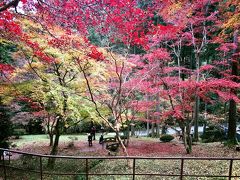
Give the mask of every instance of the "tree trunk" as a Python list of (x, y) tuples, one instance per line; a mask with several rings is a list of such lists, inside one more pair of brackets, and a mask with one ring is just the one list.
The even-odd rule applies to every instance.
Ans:
[[(202, 33), (203, 36), (202, 41), (200, 47), (196, 47), (195, 40), (193, 39), (194, 44), (193, 42), (193, 44), (195, 48), (195, 52), (196, 66), (197, 75), (196, 82), (199, 83), (200, 81), (200, 70), (199, 72), (201, 65), (200, 56), (201, 54), (199, 53), (203, 52), (202, 50), (207, 44), (207, 31), (203, 31)], [(195, 142), (198, 142), (199, 140), (198, 125), (199, 127), (199, 116), (200, 98), (197, 94), (198, 88), (196, 89), (195, 102), (195, 106), (194, 123), (194, 131), (193, 138)], [(205, 7), (205, 15), (209, 14), (208, 13), (209, 6), (211, 1), (209, 0), (208, 1)], [(206, 27), (206, 21), (203, 21), (204, 30)], [(194, 34), (193, 33), (193, 38), (196, 38), (194, 36)]]
[(191, 124), (189, 120), (186, 120), (186, 122), (179, 122), (179, 125), (182, 131), (182, 138), (186, 152), (188, 153), (186, 154), (190, 154), (192, 151), (192, 143), (191, 128)]
[(54, 138), (53, 140), (54, 136), (53, 127), (54, 127), (54, 123), (50, 125), (51, 118), (49, 114), (48, 113), (47, 122), (47, 133), (49, 136), (49, 141), (50, 139), (49, 146), (53, 146), (53, 142)]
[(192, 151), (192, 137), (190, 133), (191, 131), (191, 127), (188, 126), (190, 125), (186, 125), (184, 129), (183, 136), (184, 145), (186, 150), (187, 154), (190, 154)]
[[(150, 131), (150, 124), (148, 120), (147, 123), (147, 130), (146, 134), (147, 132), (147, 137), (149, 137)], [(148, 111), (147, 114), (147, 118), (149, 121), (148, 115)]]
[[(156, 137), (159, 138), (160, 136), (160, 121), (158, 120), (160, 120), (158, 115), (156, 118)], [(156, 97), (157, 95), (156, 99), (157, 103), (156, 108), (156, 112), (160, 113), (160, 102), (159, 93), (157, 93)]]
[(127, 132), (127, 142), (126, 147), (128, 147), (130, 139), (130, 125), (128, 125)]
[[(198, 132), (198, 127), (199, 115), (199, 111), (200, 99), (198, 95), (197, 94), (198, 88), (196, 87), (195, 101), (194, 114), (194, 138), (193, 138), (195, 142), (198, 142), (199, 141)], [(201, 65), (200, 62), (200, 54), (198, 53), (195, 54), (196, 62), (196, 68), (197, 74), (196, 81), (197, 83), (200, 82), (200, 72), (199, 70)]]
[[(125, 145), (123, 143), (121, 139), (119, 134), (119, 130), (117, 128), (115, 132), (116, 134), (116, 138), (120, 145), (123, 151), (125, 157), (126, 155), (126, 157), (129, 156)], [(127, 164), (129, 168), (132, 168), (132, 161), (129, 159), (127, 159)]]
[(125, 156), (128, 156), (127, 150), (120, 137), (119, 132), (117, 129), (116, 131), (115, 134), (116, 132), (116, 137), (122, 149)]
[[(56, 132), (54, 142), (51, 150), (50, 155), (57, 155), (58, 151), (58, 147), (60, 135), (60, 119), (58, 119), (56, 123), (55, 130)], [(48, 161), (48, 168), (53, 169), (54, 167), (56, 158), (49, 158)]]
[(131, 129), (131, 137), (135, 136), (135, 127), (133, 121), (131, 121), (131, 127), (130, 125)]
[(51, 133), (47, 134), (49, 135), (49, 141), (50, 139), (49, 146), (53, 146), (54, 139), (54, 135)]
[(234, 100), (230, 100), (229, 109), (229, 114), (228, 129), (228, 145), (233, 145), (237, 144), (236, 133), (236, 102)]
[[(237, 120), (236, 114), (237, 116), (236, 109), (237, 111), (236, 102), (234, 100), (230, 100), (229, 107), (229, 112), (228, 129), (228, 145), (233, 145), (237, 144), (236, 133), (236, 118)], [(232, 68), (232, 70), (231, 74), (235, 76), (238, 76), (238, 64), (239, 66), (238, 57), (240, 55), (234, 55), (233, 58), (233, 60), (231, 64)], [(235, 30), (234, 35), (234, 43), (238, 48), (238, 30)], [(237, 95), (237, 92), (235, 90), (231, 90), (232, 93), (236, 95)], [(238, 49), (233, 51), (234, 54), (238, 52)], [(235, 78), (234, 79), (237, 83), (237, 79)]]
[[(52, 147), (52, 149), (50, 155), (57, 155), (58, 153), (58, 146), (59, 142), (60, 134), (56, 134), (54, 141), (54, 143)], [(47, 164), (48, 168), (53, 169), (54, 167), (56, 158), (49, 158), (48, 161), (48, 166)]]
[(52, 128), (50, 128), (50, 124), (48, 124), (47, 127), (47, 133), (49, 137), (50, 142), (49, 140), (49, 146), (53, 146), (53, 139), (54, 141), (53, 137), (54, 139), (54, 134), (52, 130)]
[[(147, 137), (149, 137), (150, 132), (150, 128), (149, 117), (149, 113), (148, 108), (146, 113), (147, 125)], [(149, 101), (149, 97), (147, 94), (147, 103)]]
[(149, 128), (150, 130), (149, 123), (149, 119), (148, 115), (149, 117), (148, 113), (148, 109), (147, 112), (146, 111), (145, 116), (147, 120), (147, 137), (149, 137)]
[(154, 138), (155, 136), (155, 124), (156, 123), (152, 122), (151, 131), (151, 137)]
[(224, 105), (224, 116), (225, 120), (227, 120), (228, 114), (228, 102), (225, 102)]
[(207, 125), (207, 122), (204, 122), (203, 127), (203, 134), (205, 134)]
[(160, 124), (158, 122), (156, 125), (156, 137), (159, 138), (160, 136)]
[(166, 134), (167, 132), (167, 127), (165, 123), (162, 127), (161, 135), (162, 134)]
[[(133, 119), (131, 119), (131, 137), (135, 136), (135, 124)], [(135, 114), (135, 113), (134, 109), (132, 109), (131, 114), (133, 118)]]
[(200, 100), (199, 96), (196, 96), (195, 107), (194, 122), (194, 133), (193, 140), (194, 142), (198, 142), (199, 140), (199, 135), (198, 131), (199, 123), (199, 112)]
[(203, 129), (203, 133), (204, 135), (206, 131), (207, 121), (207, 104), (205, 101), (205, 105), (204, 116)]

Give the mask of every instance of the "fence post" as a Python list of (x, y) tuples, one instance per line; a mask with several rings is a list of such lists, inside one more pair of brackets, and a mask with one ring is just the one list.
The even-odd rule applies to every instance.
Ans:
[(42, 158), (43, 157), (39, 156), (40, 160), (40, 172), (41, 180), (43, 180), (43, 171), (42, 162)]
[(89, 175), (88, 168), (88, 158), (86, 158), (86, 180), (88, 180), (88, 173)]
[(133, 180), (135, 180), (135, 160), (137, 159), (133, 158)]
[(183, 178), (183, 170), (184, 164), (184, 160), (185, 159), (181, 158), (181, 167), (180, 176), (180, 180), (184, 179)]
[(7, 175), (6, 171), (5, 160), (4, 155), (5, 157), (4, 153), (5, 154), (3, 150), (3, 161), (4, 175), (4, 179), (7, 180)]
[(232, 175), (232, 171), (233, 159), (230, 159), (229, 171), (229, 175), (228, 179), (231, 180)]

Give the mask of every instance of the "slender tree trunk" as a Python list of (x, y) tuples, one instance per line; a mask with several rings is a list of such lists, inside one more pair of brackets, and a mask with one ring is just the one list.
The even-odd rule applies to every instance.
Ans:
[(130, 125), (128, 125), (127, 132), (127, 140), (126, 147), (128, 147), (130, 139)]
[[(61, 114), (59, 117), (55, 117), (57, 118), (55, 128), (55, 137), (52, 148), (50, 154), (51, 155), (56, 155), (58, 154), (58, 150), (59, 140), (61, 134), (64, 128), (63, 122), (66, 115), (67, 109), (67, 104), (68, 96), (66, 92), (64, 91), (62, 91), (63, 101), (63, 106), (62, 113), (64, 116), (64, 118)], [(63, 77), (62, 79), (61, 74), (59, 71), (59, 68), (57, 68), (56, 71), (57, 77), (58, 75), (58, 80), (60, 85), (65, 88), (66, 87), (65, 78)], [(56, 158), (49, 158), (48, 161), (48, 166), (50, 169), (54, 168)]]
[(117, 129), (116, 131), (115, 134), (116, 132), (116, 137), (122, 149), (125, 156), (128, 156), (128, 153), (126, 147), (122, 141), (120, 137), (119, 131)]
[(198, 130), (199, 124), (199, 112), (200, 100), (199, 96), (196, 96), (195, 104), (195, 108), (194, 121), (194, 135), (193, 140), (194, 142), (198, 142), (199, 140), (199, 134)]
[(208, 123), (204, 122), (203, 127), (203, 134), (205, 134), (206, 130), (207, 124)]
[[(150, 132), (150, 128), (149, 117), (149, 113), (148, 108), (146, 113), (147, 125), (147, 137), (149, 137)], [(147, 103), (149, 101), (149, 97), (147, 94)]]
[[(195, 100), (194, 115), (194, 131), (193, 140), (196, 142), (200, 141), (199, 140), (198, 126), (199, 122), (199, 113), (200, 99), (196, 91)], [(197, 73), (196, 82), (198, 83), (200, 80), (200, 71), (199, 73), (200, 65), (200, 57), (199, 53), (197, 53), (195, 54), (196, 62), (196, 69)], [(198, 91), (198, 88), (195, 90)]]
[[(200, 52), (202, 52), (202, 48), (207, 44), (207, 33), (205, 25), (206, 27), (206, 23), (204, 20), (203, 24), (204, 28), (203, 32), (202, 45), (198, 48), (197, 49), (196, 44), (195, 44), (194, 44), (196, 52), (195, 55), (196, 60), (196, 64), (197, 78), (196, 79), (197, 83), (200, 82), (200, 70), (199, 72), (201, 65), (200, 56)], [(195, 102), (195, 111), (194, 118), (194, 129), (193, 140), (196, 142), (200, 141), (199, 140), (199, 134), (198, 130), (199, 122), (200, 104), (200, 98), (196, 93)], [(210, 3), (210, 0), (208, 0), (208, 1), (205, 8), (205, 15), (207, 15)], [(198, 88), (195, 90), (198, 91)], [(193, 40), (194, 42), (195, 43), (195, 40)], [(194, 39), (194, 34), (193, 37)]]
[(147, 109), (146, 116), (147, 121), (148, 119), (147, 124), (147, 129), (146, 132), (147, 130), (146, 134), (147, 132), (147, 137), (149, 137), (150, 131), (150, 127), (149, 118), (148, 111)]
[[(55, 136), (54, 143), (52, 147), (52, 149), (50, 155), (57, 155), (58, 153), (58, 146), (59, 142), (60, 134), (56, 134)], [(53, 169), (55, 164), (56, 158), (49, 158), (48, 161), (48, 168)]]
[(50, 139), (49, 146), (53, 146), (54, 139), (54, 135), (51, 133), (47, 134), (49, 135), (49, 141)]
[[(60, 135), (60, 120), (62, 119), (58, 119), (56, 123), (55, 130), (55, 137), (53, 145), (51, 150), (50, 155), (57, 155), (58, 151), (58, 147)], [(48, 168), (53, 169), (53, 166), (54, 168), (56, 158), (49, 158), (48, 161)]]
[(190, 154), (192, 151), (192, 141), (191, 130), (191, 126), (189, 124), (188, 122), (184, 128), (183, 138), (184, 144), (187, 154)]
[(203, 133), (204, 135), (206, 131), (207, 121), (207, 104), (205, 101), (204, 115), (203, 129)]
[[(129, 156), (127, 151), (126, 147), (122, 141), (119, 134), (119, 129), (116, 129), (115, 134), (116, 132), (116, 138), (121, 147), (122, 150), (125, 156)], [(127, 164), (129, 168), (132, 168), (132, 161), (129, 159), (127, 159)]]
[(132, 122), (131, 129), (131, 137), (135, 136), (135, 128)]
[(166, 134), (167, 132), (167, 127), (165, 123), (162, 127), (161, 134)]
[(182, 131), (182, 138), (186, 152), (188, 153), (186, 154), (190, 154), (192, 151), (192, 143), (191, 128), (191, 124), (188, 118), (186, 121), (187, 122), (179, 122), (179, 125)]
[(229, 114), (228, 129), (228, 143), (229, 145), (233, 145), (237, 144), (236, 133), (236, 102), (234, 100), (230, 100), (229, 107)]
[[(228, 145), (233, 145), (237, 144), (236, 133), (236, 118), (237, 120), (236, 114), (237, 116), (236, 110), (237, 112), (236, 102), (234, 100), (230, 100), (229, 105), (229, 112), (228, 129)], [(231, 64), (232, 68), (232, 70), (231, 74), (235, 76), (238, 76), (238, 69), (239, 63), (238, 61), (239, 55), (234, 55), (233, 58), (233, 60)], [(234, 35), (234, 43), (238, 48), (238, 30), (235, 30)], [(237, 95), (237, 92), (235, 90), (231, 90), (232, 93), (236, 95)], [(235, 53), (239, 52), (237, 48), (233, 53), (235, 54)], [(235, 77), (235, 81), (237, 82), (237, 80)]]
[(160, 126), (159, 121), (156, 125), (156, 137), (159, 138), (160, 136)]
[(192, 151), (192, 137), (190, 133), (191, 129), (189, 126), (186, 126), (186, 131), (185, 136), (186, 142), (185, 147), (187, 154), (190, 154)]
[[(135, 136), (135, 128), (133, 118), (131, 121), (131, 137)], [(134, 116), (134, 110), (132, 110), (132, 116)]]
[[(159, 138), (160, 136), (160, 127), (159, 116), (157, 116), (156, 119), (156, 137)], [(159, 93), (157, 93), (156, 97), (157, 95), (156, 99), (157, 103), (156, 108), (156, 112), (160, 113), (160, 102)]]
[(54, 138), (53, 140), (54, 136), (53, 130), (54, 122), (51, 126), (50, 123), (51, 119), (49, 113), (48, 115), (47, 119), (48, 117), (47, 122), (47, 133), (49, 137), (50, 143), (49, 141), (49, 146), (53, 146)]
[(156, 123), (152, 122), (151, 131), (151, 137), (154, 138), (155, 136), (155, 124)]
[[(116, 138), (121, 147), (122, 150), (125, 156), (128, 156), (128, 153), (126, 147), (122, 141), (120, 137), (119, 131), (121, 130), (117, 127), (121, 127), (119, 125), (119, 123), (117, 119), (115, 125), (116, 129), (115, 127)], [(130, 162), (128, 162), (128, 165), (130, 165)]]
[(48, 124), (47, 127), (47, 133), (49, 137), (50, 142), (49, 140), (49, 146), (53, 146), (53, 142), (54, 138), (53, 140), (54, 136), (54, 135), (51, 128), (50, 129), (50, 124)]
[(228, 113), (228, 107), (227, 109), (228, 103), (229, 102), (225, 102), (224, 105), (224, 117), (226, 121), (227, 119), (228, 115), (227, 111)]
[(149, 125), (150, 127), (149, 120), (147, 123), (147, 137), (149, 137), (150, 131)]

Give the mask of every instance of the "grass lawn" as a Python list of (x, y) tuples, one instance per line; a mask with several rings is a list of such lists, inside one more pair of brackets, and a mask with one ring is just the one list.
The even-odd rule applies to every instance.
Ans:
[[(37, 143), (44, 144), (48, 144), (49, 142), (49, 138), (47, 134), (42, 134), (38, 135), (23, 135), (18, 139), (11, 140), (12, 144), (19, 148), (26, 146), (24, 145), (35, 144), (39, 144)], [(73, 138), (76, 141), (87, 141), (87, 135), (86, 133), (84, 134), (72, 134), (62, 135), (60, 137), (60, 142), (67, 143), (72, 141)], [(104, 136), (107, 137), (114, 136), (114, 133), (108, 133), (108, 134)], [(96, 135), (96, 139), (98, 140), (100, 136), (100, 135), (98, 132)]]
[[(36, 143), (49, 143), (49, 139), (48, 135), (44, 134), (40, 134), (42, 135), (26, 135), (20, 136), (20, 139), (12, 140), (12, 143), (16, 145), (17, 147), (21, 147), (27, 144)], [(64, 135), (60, 136), (60, 142), (68, 142), (72, 140), (69, 138), (76, 138), (83, 141), (84, 140), (86, 139), (86, 135)]]

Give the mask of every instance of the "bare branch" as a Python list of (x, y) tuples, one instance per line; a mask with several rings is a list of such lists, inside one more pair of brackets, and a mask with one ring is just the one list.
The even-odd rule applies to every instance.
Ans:
[(78, 61), (76, 62), (78, 62), (78, 66), (80, 70), (83, 74), (86, 82), (87, 83), (87, 87), (91, 98), (91, 100), (95, 107), (95, 109), (98, 115), (103, 121), (107, 123), (110, 128), (112, 128), (116, 133), (116, 131), (112, 124), (103, 116), (102, 115), (99, 110), (98, 107), (97, 103), (94, 98), (92, 90), (87, 76), (85, 71)]

